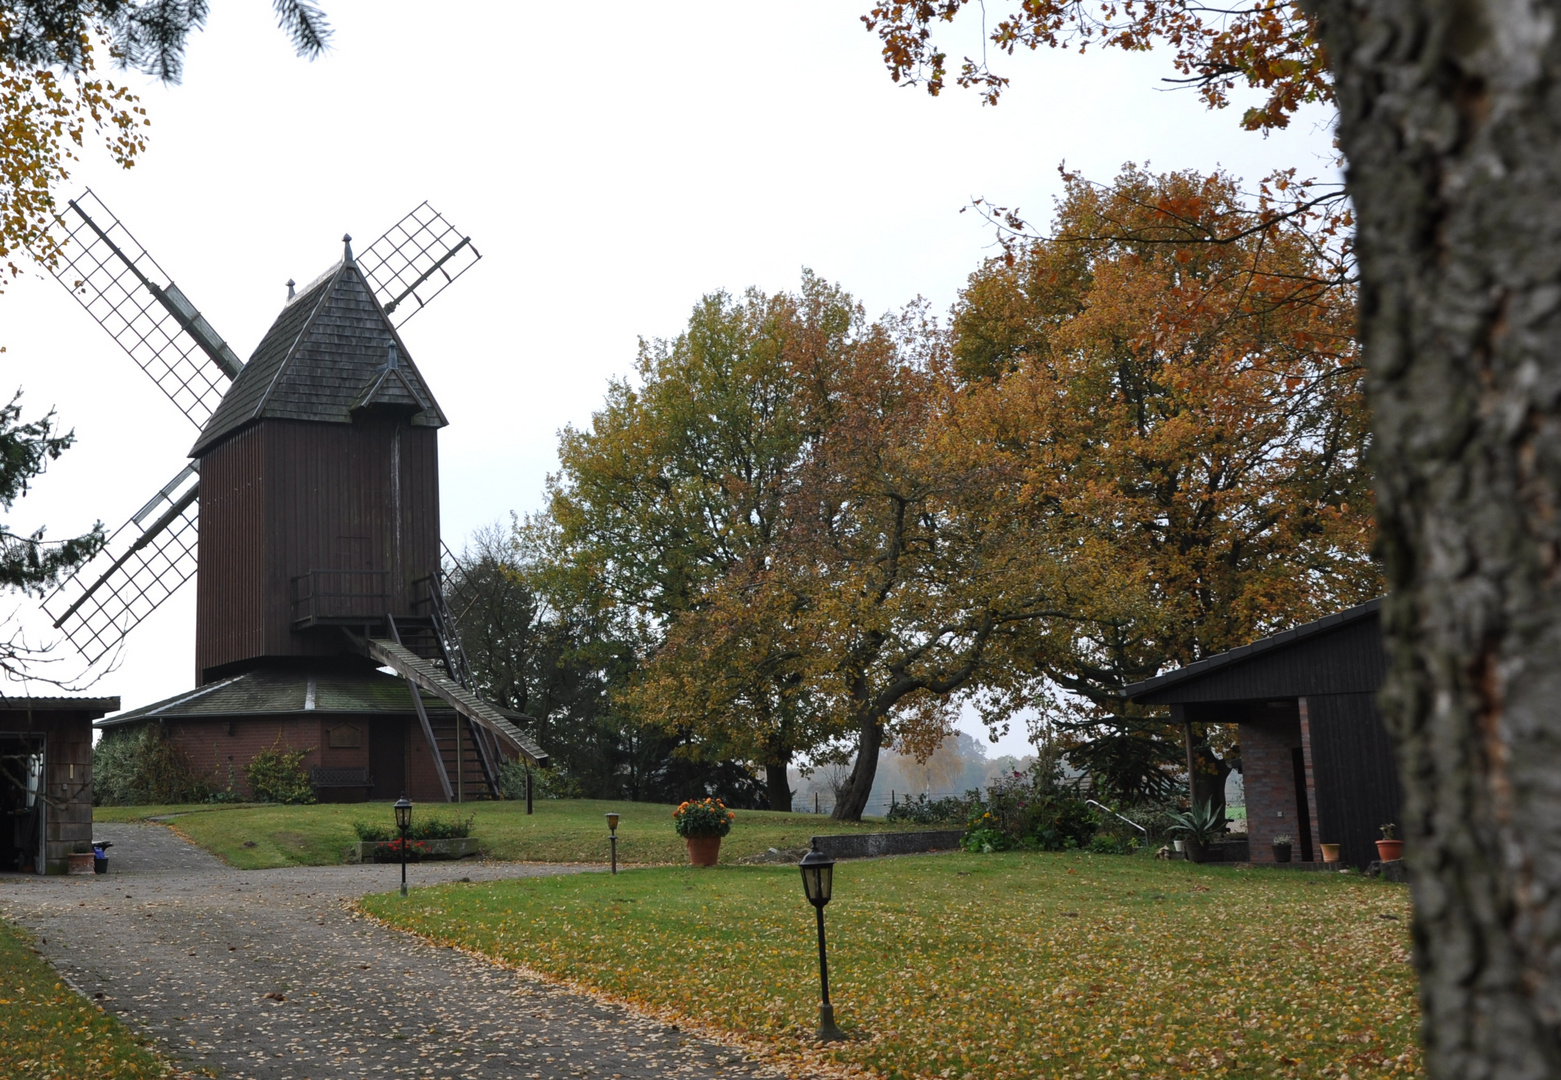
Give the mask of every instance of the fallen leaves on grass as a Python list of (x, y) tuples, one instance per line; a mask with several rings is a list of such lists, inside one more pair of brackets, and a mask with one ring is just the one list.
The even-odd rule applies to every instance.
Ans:
[(173, 1068), (144, 1047), (121, 1023), (67, 987), (44, 961), (34, 955), (24, 934), (0, 922), (0, 1074), (8, 1078), (63, 1078), (90, 1077), (94, 1080), (146, 1080), (176, 1076)]
[(1039, 1076), (1155, 1080), (1188, 1075), (1274, 1077), (1419, 1076), (1414, 977), (1408, 964), (1407, 897), (1401, 888), (1332, 875), (1236, 871), (1117, 857), (1003, 855), (849, 863), (836, 867), (835, 901), (828, 908), (832, 1000), (851, 1041), (814, 1049), (818, 989), (813, 920), (793, 870), (755, 867), (722, 871), (660, 870), (446, 887), (365, 899), (365, 911), (425, 936), (555, 976), (623, 1001), (773, 1048), (896, 1079), (1025, 1080)]

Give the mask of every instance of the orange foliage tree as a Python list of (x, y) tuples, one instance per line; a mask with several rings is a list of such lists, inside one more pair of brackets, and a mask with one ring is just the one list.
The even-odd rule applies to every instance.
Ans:
[[(1346, 253), (1330, 242), (1326, 218), (1274, 217), (1224, 176), (1154, 175), (1129, 166), (1106, 188), (1069, 176), (1049, 237), (990, 261), (972, 276), (955, 313), (953, 354), (962, 393), (946, 445), (1010, 487), (993, 493), (987, 513), (1019, 546), (1061, 560), (1052, 603), (1067, 614), (1036, 624), (1035, 667), (1058, 690), (1050, 710), (1088, 742), (1076, 752), (1138, 795), (1151, 787), (1175, 744), (1122, 698), (1124, 685), (1376, 595), (1383, 587), (1369, 555), (1373, 533), (1371, 488), (1363, 459), (1368, 439)], [(1225, 773), (1200, 730), (1201, 772)], [(1222, 784), (1206, 783), (1198, 795), (1222, 801)]]
[[(1170, 46), (1179, 78), (1171, 81), (1195, 87), (1210, 107), (1225, 108), (1237, 81), (1267, 92), (1266, 101), (1245, 111), (1242, 126), (1253, 130), (1282, 128), (1304, 103), (1333, 101), (1333, 87), (1314, 18), (1302, 5), (1284, 0), (1260, 0), (1232, 6), (1214, 6), (1183, 0), (1124, 0), (1111, 4), (1082, 0), (1018, 0), (987, 31), (987, 39), (1000, 53), (1077, 45), (1082, 52), (1092, 44), (1144, 52), (1160, 44)], [(876, 3), (862, 19), (882, 39), (884, 59), (895, 82), (924, 86), (934, 97), (944, 88), (948, 75), (948, 56), (933, 37), (937, 26), (954, 22), (972, 0), (892, 0)], [(989, 68), (984, 48), (981, 59), (964, 58), (955, 77), (958, 86), (977, 89), (989, 103), (996, 103), (1010, 81)]]

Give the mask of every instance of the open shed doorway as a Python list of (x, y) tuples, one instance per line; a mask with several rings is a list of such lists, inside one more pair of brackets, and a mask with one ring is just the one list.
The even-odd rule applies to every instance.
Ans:
[(44, 845), (47, 805), (44, 795), (45, 771), (45, 740), (41, 735), (23, 734), (0, 734), (0, 871), (40, 872), (45, 865)]

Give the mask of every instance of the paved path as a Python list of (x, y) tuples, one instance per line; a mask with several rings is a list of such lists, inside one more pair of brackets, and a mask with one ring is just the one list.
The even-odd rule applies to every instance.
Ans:
[[(0, 876), (0, 913), (37, 933), (42, 953), (83, 992), (155, 1039), (189, 1070), (229, 1078), (308, 1080), (360, 1077), (479, 1078), (711, 1078), (717, 1080), (779, 1075), (750, 1062), (743, 1052), (684, 1037), (677, 1030), (381, 927), (346, 910), (348, 899), (397, 886), (399, 867), (378, 865), (235, 871), (157, 825), (99, 825), (96, 836), (113, 840), (110, 874), (90, 877)], [(468, 877), (483, 880), (565, 872), (569, 868), (468, 862), (427, 864), (412, 868), (419, 883)]]

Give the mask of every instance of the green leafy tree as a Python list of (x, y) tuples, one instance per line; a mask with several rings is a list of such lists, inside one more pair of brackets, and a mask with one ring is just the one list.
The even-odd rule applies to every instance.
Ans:
[(739, 301), (722, 292), (706, 297), (692, 312), (686, 331), (673, 340), (642, 343), (636, 383), (614, 382), (588, 430), (566, 429), (560, 449), (561, 471), (549, 481), (560, 562), (573, 568), (576, 595), (593, 597), (650, 656), (638, 691), (623, 700), (644, 719), (685, 740), (686, 751), (712, 760), (756, 760), (765, 770), (770, 806), (790, 807), (787, 769), (795, 754), (813, 749), (827, 733), (796, 696), (795, 652), (749, 620), (738, 633), (698, 641), (698, 631), (729, 576), (772, 559), (785, 493), (811, 436), (796, 401), (800, 356), (825, 357), (841, 349), (854, 319), (848, 297), (809, 274), (798, 297), (749, 292)]

